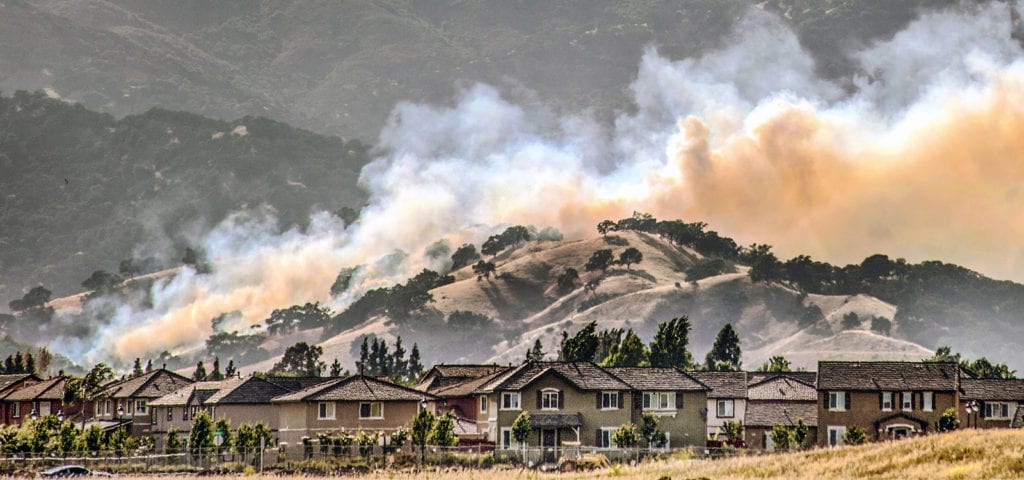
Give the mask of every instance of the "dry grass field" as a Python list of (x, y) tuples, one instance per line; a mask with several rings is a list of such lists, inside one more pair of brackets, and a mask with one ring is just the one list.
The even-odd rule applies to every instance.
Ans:
[(420, 480), (522, 480), (546, 479), (557, 480), (604, 478), (659, 480), (667, 477), (674, 480), (691, 479), (762, 479), (767, 478), (790, 479), (931, 479), (999, 479), (1024, 478), (1024, 430), (965, 430), (959, 432), (908, 440), (786, 454), (741, 457), (715, 460), (696, 460), (679, 458), (641, 463), (635, 466), (619, 465), (606, 469), (587, 472), (561, 473), (548, 473), (505, 467), (481, 470), (457, 469), (435, 469), (419, 472), (411, 470), (381, 470), (357, 476), (365, 480), (415, 479)]

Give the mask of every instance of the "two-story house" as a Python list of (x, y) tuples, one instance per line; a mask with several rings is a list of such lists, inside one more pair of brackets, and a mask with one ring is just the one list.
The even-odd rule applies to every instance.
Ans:
[(710, 389), (707, 395), (706, 416), (706, 433), (708, 439), (716, 438), (720, 440), (726, 439), (722, 436), (725, 422), (743, 422), (746, 414), (747, 389), (748, 383), (748, 372), (688, 372), (695, 378)]
[(838, 445), (843, 443), (843, 437), (848, 427), (855, 425), (864, 430), (870, 440), (895, 439), (918, 435), (930, 431), (944, 410), (959, 405), (959, 382), (960, 368), (956, 363), (904, 362), (880, 361), (867, 362), (845, 361), (820, 361), (818, 368), (818, 445)]
[(757, 375), (757, 381), (749, 385), (744, 419), (745, 439), (748, 448), (774, 451), (774, 443), (771, 437), (772, 430), (777, 426), (790, 428), (796, 426), (801, 419), (808, 428), (803, 447), (813, 445), (817, 439), (817, 391), (813, 383), (807, 383), (799, 378), (813, 378), (814, 375), (792, 376), (784, 372), (771, 376)]
[[(969, 378), (962, 377), (960, 384), (959, 418), (962, 419), (962, 427), (971, 428), (999, 428), (1022, 427), (1020, 420), (1014, 423), (1014, 419), (1019, 419), (1024, 415), (1018, 413), (1024, 403), (1024, 380), (1013, 379)], [(967, 409), (968, 405), (972, 406), (971, 411)]]
[(532, 431), (526, 440), (527, 445), (542, 448), (548, 461), (557, 458), (561, 447), (582, 445), (600, 448), (613, 448), (612, 435), (614, 431), (631, 420), (634, 399), (628, 384), (591, 362), (529, 362), (500, 375), (480, 387), (477, 392), (482, 411), (479, 422), (480, 430), (486, 430), (499, 449), (519, 448), (512, 435), (512, 424), (523, 411), (528, 412)]
[(153, 424), (156, 420), (149, 407), (149, 403), (192, 383), (192, 380), (167, 369), (157, 369), (150, 372), (130, 378), (108, 384), (95, 399), (93, 415), (96, 422), (105, 429), (117, 428), (128, 425), (133, 436), (151, 436)]
[(461, 445), (470, 445), (483, 442), (490, 442), (487, 429), (479, 429), (479, 419), (488, 413), (488, 402), (486, 396), (478, 396), (474, 393), (483, 385), (500, 375), (512, 369), (514, 367), (491, 365), (439, 365), (432, 368), (416, 388), (438, 397), (436, 414), (450, 413), (455, 421), (455, 431)]
[(665, 432), (667, 441), (664, 448), (672, 448), (705, 444), (705, 417), (703, 413), (706, 405), (709, 388), (685, 372), (673, 368), (624, 367), (604, 369), (630, 386), (632, 396), (630, 422), (641, 426), (642, 415), (647, 414), (654, 416), (657, 421), (659, 429)]
[[(15, 391), (39, 382), (43, 379), (34, 374), (9, 374), (7, 375), (0, 375), (0, 399), (2, 399), (11, 393)], [(0, 401), (0, 421), (5, 424), (18, 424), (23, 415), (21, 408), (23, 406), (18, 402), (10, 402)]]
[(303, 438), (316, 438), (317, 434), (346, 430), (350, 431), (367, 430), (388, 434), (401, 427), (408, 429), (420, 408), (432, 408), (437, 399), (432, 395), (384, 380), (360, 375), (330, 379), (308, 388), (273, 398), (272, 403), (278, 405), (279, 418), (278, 429), (280, 441), (293, 445), (301, 442)]

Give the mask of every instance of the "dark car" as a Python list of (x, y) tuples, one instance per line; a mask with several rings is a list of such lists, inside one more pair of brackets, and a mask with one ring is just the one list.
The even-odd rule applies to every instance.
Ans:
[(110, 476), (110, 474), (103, 472), (97, 472), (91, 471), (83, 466), (79, 465), (64, 465), (51, 468), (47, 470), (39, 472), (39, 477), (50, 478), (81, 477), (84, 476)]

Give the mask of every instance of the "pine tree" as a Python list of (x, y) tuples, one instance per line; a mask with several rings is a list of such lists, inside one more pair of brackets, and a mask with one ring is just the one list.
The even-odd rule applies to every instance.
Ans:
[(647, 364), (648, 353), (644, 344), (637, 334), (630, 329), (619, 344), (613, 345), (606, 359), (602, 362), (602, 366), (611, 367), (637, 367)]
[(4, 361), (4, 369), (5, 373), (9, 374), (13, 374), (18, 373), (15, 369), (15, 364), (13, 355), (9, 355)]
[(234, 364), (233, 359), (231, 359), (225, 370), (225, 378), (231, 378), (236, 376), (237, 370)]
[(359, 375), (366, 375), (369, 368), (368, 361), (369, 363), (369, 356), (368, 337), (364, 337), (360, 349), (360, 357), (356, 364)]
[(395, 343), (393, 357), (393, 370), (391, 373), (393, 378), (400, 379), (407, 377), (408, 369), (408, 361), (405, 357), (407, 352), (402, 344), (402, 340), (400, 336), (397, 336)]
[(712, 348), (707, 354), (705, 368), (710, 371), (738, 371), (741, 367), (741, 355), (740, 340), (737, 334), (731, 325), (727, 323), (719, 332)]
[(539, 338), (538, 338), (531, 349), (527, 351), (526, 358), (526, 362), (539, 361), (543, 361), (545, 355), (542, 344)]
[(369, 376), (376, 376), (380, 374), (381, 367), (380, 360), (380, 342), (375, 337), (370, 348), (370, 353), (368, 371), (364, 373)]
[(133, 368), (132, 377), (141, 375), (145, 373), (142, 367), (140, 358), (136, 358), (133, 364)]
[(225, 376), (221, 373), (220, 368), (219, 357), (215, 356), (215, 359), (213, 365), (212, 371), (208, 379), (216, 381), (223, 380)]
[(145, 368), (145, 373), (149, 373), (153, 371), (153, 363), (152, 359), (149, 359)]
[(649, 359), (651, 367), (674, 367), (688, 369), (693, 368), (693, 360), (692, 355), (688, 348), (688, 334), (691, 328), (688, 317), (682, 316), (659, 325), (658, 330), (650, 345)]
[(331, 364), (330, 371), (330, 377), (334, 377), (336, 378), (341, 376), (341, 365), (338, 359), (339, 358), (335, 358), (333, 363)]
[(26, 352), (25, 357), (25, 369), (23, 373), (36, 374), (36, 369), (35, 362), (33, 356), (30, 352)]
[(24, 359), (22, 353), (19, 351), (17, 351), (14, 360), (14, 373), (19, 373), (17, 374), (25, 373), (25, 366)]
[(205, 381), (207, 378), (207, 373), (204, 365), (202, 361), (199, 361), (193, 374), (191, 378), (195, 381)]
[(421, 362), (421, 357), (420, 352), (416, 343), (415, 342), (410, 353), (408, 365), (408, 374), (406, 378), (409, 382), (414, 382), (418, 380), (422, 374), (424, 368)]

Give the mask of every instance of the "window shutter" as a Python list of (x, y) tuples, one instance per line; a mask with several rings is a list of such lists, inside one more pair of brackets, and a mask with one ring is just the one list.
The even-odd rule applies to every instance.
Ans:
[(617, 408), (620, 409), (624, 409), (624, 405), (626, 397), (628, 393), (627, 391), (620, 391), (618, 393)]
[(677, 391), (675, 394), (675, 403), (676, 409), (682, 409), (684, 405), (684, 392), (682, 391)]
[(602, 391), (601, 393), (600, 391), (596, 393), (596, 407), (599, 411), (602, 407)]
[(879, 408), (881, 411), (884, 407), (884, 392), (879, 392)]
[(632, 396), (632, 409), (636, 411), (642, 410), (643, 406), (643, 394), (640, 392), (634, 392)]
[(848, 412), (851, 408), (851, 392), (844, 392), (843, 396), (844, 396), (845, 408)]
[(823, 409), (827, 411), (828, 409), (829, 411), (829, 406), (830, 392), (826, 391), (825, 390), (823, 397)]
[(603, 447), (606, 446), (602, 444), (602, 431), (599, 427), (595, 432), (595, 445), (598, 447)]
[(542, 406), (542, 393), (539, 389), (536, 394), (536, 408), (541, 410)]
[(985, 402), (979, 402), (979, 414), (980, 418), (986, 418), (985, 414), (986, 410), (985, 406)]
[(564, 393), (563, 391), (559, 391), (557, 395), (558, 397), (558, 406), (559, 410), (564, 409)]

